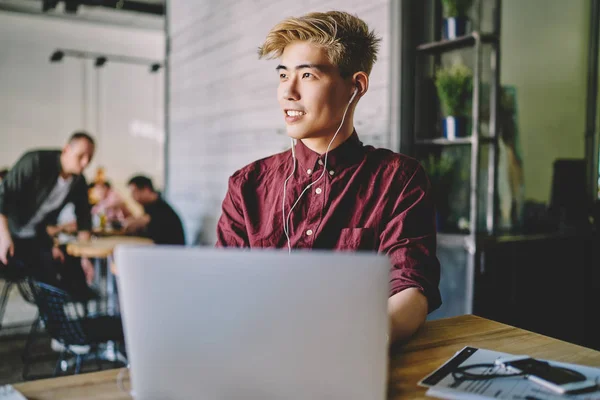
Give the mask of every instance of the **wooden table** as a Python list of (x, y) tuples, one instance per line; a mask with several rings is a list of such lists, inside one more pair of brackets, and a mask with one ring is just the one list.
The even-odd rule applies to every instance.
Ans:
[(78, 241), (72, 242), (67, 245), (67, 252), (71, 255), (77, 257), (100, 258), (108, 258), (113, 252), (115, 247), (120, 244), (125, 244), (148, 245), (153, 244), (152, 240), (147, 238), (128, 236), (108, 236), (85, 241)]
[[(417, 382), (442, 364), (459, 350), (467, 345), (515, 354), (526, 354), (536, 357), (600, 367), (600, 352), (575, 345), (474, 316), (469, 315), (427, 322), (422, 330), (408, 343), (392, 348), (390, 354), (390, 368), (389, 399), (425, 399), (425, 389), (417, 386)], [(89, 374), (36, 381), (15, 385), (29, 400), (80, 399), (99, 400), (103, 399), (128, 400), (132, 398), (121, 392), (115, 381), (120, 370), (109, 370)]]
[(87, 241), (77, 241), (69, 243), (66, 249), (68, 254), (75, 257), (83, 257), (95, 259), (96, 271), (95, 270), (96, 284), (99, 288), (101, 284), (99, 280), (101, 268), (106, 267), (107, 273), (106, 272), (105, 295), (107, 299), (107, 308), (106, 313), (110, 315), (117, 313), (118, 305), (118, 301), (116, 295), (116, 286), (114, 281), (114, 277), (116, 270), (112, 261), (112, 255), (116, 246), (122, 244), (149, 245), (153, 244), (152, 240), (143, 237), (123, 236), (109, 236), (105, 237), (97, 238)]

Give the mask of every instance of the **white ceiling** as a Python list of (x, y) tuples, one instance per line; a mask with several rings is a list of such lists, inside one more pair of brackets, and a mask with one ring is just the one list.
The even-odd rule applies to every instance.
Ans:
[[(164, 16), (150, 14), (125, 10), (119, 10), (102, 7), (84, 6), (79, 7), (77, 14), (64, 13), (64, 3), (60, 2), (56, 8), (45, 13), (42, 12), (42, 0), (0, 0), (0, 11), (17, 12), (45, 16), (49, 18), (59, 18), (91, 22), (112, 25), (124, 26), (135, 28), (157, 30), (164, 30)], [(152, 4), (159, 4), (164, 3), (164, 0), (138, 0), (136, 1)]]

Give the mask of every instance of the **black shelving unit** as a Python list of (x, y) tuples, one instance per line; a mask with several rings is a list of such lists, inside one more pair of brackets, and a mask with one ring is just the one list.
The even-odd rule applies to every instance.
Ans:
[[(466, 137), (464, 138), (460, 138), (452, 139), (442, 138), (420, 139), (415, 139), (415, 144), (423, 146), (447, 146), (468, 145), (472, 145), (473, 141), (472, 137)], [(495, 138), (481, 136), (479, 140), (482, 144), (491, 143), (495, 142)]]
[(499, 41), (497, 34), (489, 34), (473, 32), (471, 34), (450, 40), (444, 40), (421, 44), (422, 45), (417, 46), (417, 51), (421, 53), (430, 54), (436, 54), (468, 48), (482, 44), (497, 44)]
[[(469, 215), (469, 234), (438, 234), (438, 243), (462, 243), (467, 252), (466, 313), (473, 312), (473, 297), (476, 271), (480, 254), (480, 244), (487, 239), (496, 235), (498, 158), (499, 143), (498, 116), (501, 92), (500, 81), (500, 34), (501, 0), (478, 0), (474, 6), (480, 22), (483, 14), (483, 5), (493, 7), (493, 32), (475, 32), (452, 40), (437, 40), (417, 45), (415, 53), (417, 58), (416, 65), (421, 65), (422, 57), (432, 57), (432, 65), (439, 65), (442, 54), (465, 49), (473, 49), (473, 83), (471, 121), (471, 135), (468, 137), (452, 139), (443, 138), (439, 133), (432, 135), (428, 132), (424, 132), (419, 121), (422, 104), (419, 96), (425, 96), (419, 90), (415, 90), (415, 125), (413, 141), (414, 148), (422, 153), (437, 150), (441, 147), (452, 146), (470, 146)], [(484, 61), (490, 65), (489, 118), (489, 131), (487, 135), (481, 133), (482, 77)], [(487, 169), (487, 188), (480, 187), (480, 179), (482, 171), (481, 156), (483, 146), (489, 146), (489, 153)], [(485, 216), (485, 229), (480, 229), (478, 221), (480, 212), (478, 198), (487, 194)], [(483, 49), (490, 45), (489, 57), (484, 58)], [(415, 72), (417, 82), (423, 78), (419, 70)], [(433, 96), (433, 92), (424, 94)], [(433, 98), (429, 104), (435, 104)], [(441, 24), (435, 29), (439, 31)], [(427, 133), (429, 137), (422, 137)]]

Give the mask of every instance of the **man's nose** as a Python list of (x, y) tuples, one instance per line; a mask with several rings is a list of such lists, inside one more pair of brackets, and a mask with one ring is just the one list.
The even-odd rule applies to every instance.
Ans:
[(284, 90), (283, 95), (285, 100), (292, 101), (296, 101), (300, 99), (300, 96), (297, 85), (295, 82), (295, 80), (291, 80), (287, 85)]

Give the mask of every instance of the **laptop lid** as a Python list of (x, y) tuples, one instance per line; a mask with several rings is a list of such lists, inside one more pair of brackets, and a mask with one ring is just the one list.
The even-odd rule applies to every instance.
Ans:
[(387, 386), (387, 352), (389, 263), (386, 257), (370, 254), (306, 251), (289, 254), (281, 251), (170, 247), (166, 246), (140, 247), (124, 246), (116, 248), (115, 257), (128, 356), (131, 366), (132, 386), (136, 399), (246, 399), (343, 399), (347, 400), (384, 399)]

